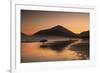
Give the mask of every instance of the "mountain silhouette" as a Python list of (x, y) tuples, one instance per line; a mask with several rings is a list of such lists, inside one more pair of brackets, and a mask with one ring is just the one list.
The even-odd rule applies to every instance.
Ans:
[(31, 41), (31, 37), (26, 34), (21, 32), (21, 42), (27, 42)]
[(67, 38), (71, 37), (69, 38), (73, 37), (77, 37), (77, 35), (71, 31), (59, 25), (56, 26), (49, 29), (41, 30), (32, 35), (32, 37), (41, 37), (39, 36), (44, 37), (56, 36), (59, 37), (67, 37), (65, 38), (69, 37)]
[(89, 31), (83, 31), (85, 32), (81, 32), (78, 36), (81, 38), (89, 38)]
[(69, 30), (59, 25), (56, 26), (49, 29), (41, 30), (37, 32), (31, 36), (27, 36), (29, 35), (23, 33), (22, 31), (21, 34), (21, 41), (24, 42), (31, 42), (38, 41), (46, 39), (48, 40), (48, 38), (53, 37), (58, 37), (71, 38), (89, 38), (89, 31), (85, 31), (80, 33), (81, 34), (76, 34)]

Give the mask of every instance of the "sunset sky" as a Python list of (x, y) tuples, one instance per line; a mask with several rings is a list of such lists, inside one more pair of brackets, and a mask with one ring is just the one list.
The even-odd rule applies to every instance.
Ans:
[(26, 10), (21, 10), (21, 32), (25, 33), (26, 34), (31, 35), (35, 33), (40, 30), (47, 29), (53, 27), (57, 25), (60, 25), (74, 32), (74, 33), (78, 33), (89, 30), (89, 13), (85, 13), (71, 12), (60, 12), (46, 11), (42, 11)]

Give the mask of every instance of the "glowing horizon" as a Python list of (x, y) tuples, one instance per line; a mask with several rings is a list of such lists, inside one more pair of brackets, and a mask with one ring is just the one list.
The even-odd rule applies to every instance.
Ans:
[(25, 33), (26, 34), (31, 35), (37, 32), (37, 31), (46, 29), (51, 28), (58, 25), (62, 26), (67, 29), (73, 32), (78, 34), (79, 33), (83, 32), (84, 31), (88, 31), (89, 29), (89, 13), (85, 13), (73, 12), (58, 12), (46, 11), (42, 11), (26, 10), (21, 10), (21, 32)]

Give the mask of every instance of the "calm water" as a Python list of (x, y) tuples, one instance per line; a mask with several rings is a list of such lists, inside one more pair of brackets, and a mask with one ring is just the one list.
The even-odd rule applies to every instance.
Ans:
[(89, 59), (89, 41), (87, 40), (78, 39), (74, 40), (75, 41), (69, 40), (69, 41), (64, 39), (64, 40), (61, 41), (61, 39), (59, 40), (50, 40), (45, 43), (45, 47), (43, 47), (43, 43), (41, 42), (31, 42), (25, 43), (25, 42), (21, 44), (21, 60), (22, 64), (24, 62), (36, 62), (51, 61), (57, 61), (72, 60), (85, 60)]

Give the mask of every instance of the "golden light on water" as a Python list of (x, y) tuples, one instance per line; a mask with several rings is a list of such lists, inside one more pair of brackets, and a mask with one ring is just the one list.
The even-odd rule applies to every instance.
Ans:
[(59, 60), (57, 61), (62, 60), (74, 60), (77, 59), (75, 60), (80, 59), (80, 56), (78, 56), (77, 52), (69, 50), (67, 48), (61, 52), (57, 52), (49, 49), (47, 48), (41, 48), (39, 47), (39, 43), (22, 43), (22, 47), (21, 51), (22, 59), (30, 62), (39, 61), (47, 61), (52, 60), (50, 61)]

